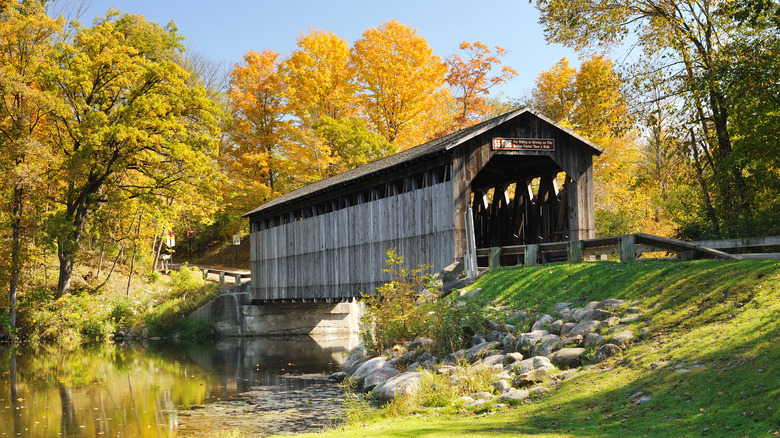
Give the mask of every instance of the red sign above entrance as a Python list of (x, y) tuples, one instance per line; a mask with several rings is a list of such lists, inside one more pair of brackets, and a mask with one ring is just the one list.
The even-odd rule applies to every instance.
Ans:
[(555, 146), (554, 139), (521, 138), (496, 138), (493, 138), (492, 146), (493, 150), (526, 150), (549, 151), (555, 150)]

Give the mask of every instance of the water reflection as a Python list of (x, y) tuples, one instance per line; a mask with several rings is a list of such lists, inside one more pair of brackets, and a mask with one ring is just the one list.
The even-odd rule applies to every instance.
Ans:
[[(124, 348), (108, 345), (72, 352), (52, 351), (34, 354), (16, 347), (8, 348), (0, 347), (0, 436), (46, 437), (59, 435), (73, 437), (109, 435), (123, 437), (178, 436), (182, 423), (190, 423), (189, 412), (194, 408), (234, 400), (247, 405), (247, 391), (269, 391), (288, 398), (301, 396), (296, 391), (323, 382), (302, 378), (289, 378), (288, 374), (320, 373), (335, 370), (343, 360), (343, 353), (354, 344), (355, 339), (317, 340), (307, 337), (291, 339), (227, 339), (207, 347), (184, 349), (152, 344), (147, 348)], [(198, 431), (188, 424), (187, 434), (191, 436)], [(202, 422), (197, 428), (209, 427), (210, 421)]]

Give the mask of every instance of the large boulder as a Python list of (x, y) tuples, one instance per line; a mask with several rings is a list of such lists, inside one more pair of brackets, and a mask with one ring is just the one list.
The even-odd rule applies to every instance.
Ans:
[(532, 347), (538, 343), (542, 342), (542, 338), (550, 334), (547, 330), (537, 330), (527, 333), (523, 333), (517, 336), (517, 341), (515, 345), (515, 350), (522, 353), (531, 354)]
[(569, 332), (578, 324), (571, 322), (567, 322), (562, 325), (560, 332), (560, 336), (564, 337), (565, 336), (569, 334)]
[(625, 300), (610, 298), (600, 301), (596, 307), (598, 309), (616, 309), (621, 307), (626, 304)]
[(589, 321), (584, 321), (576, 325), (566, 336), (573, 336), (580, 335), (586, 337), (590, 333), (598, 329), (600, 325), (600, 321), (592, 320), (587, 320)]
[(503, 344), (499, 341), (494, 341), (492, 342), (485, 342), (470, 348), (465, 352), (465, 359), (471, 363), (486, 356), (490, 351), (496, 349)]
[(582, 362), (582, 357), (585, 352), (585, 348), (562, 348), (553, 355), (552, 359), (552, 363), (559, 368), (572, 368), (580, 366)]
[(604, 344), (598, 349), (593, 358), (594, 363), (599, 363), (621, 352), (621, 348), (614, 344)]
[(614, 344), (621, 348), (625, 348), (629, 346), (633, 341), (635, 337), (634, 332), (630, 330), (624, 330), (612, 336), (610, 343)]
[(358, 385), (362, 385), (366, 377), (372, 372), (385, 366), (385, 365), (388, 360), (386, 357), (380, 356), (368, 360), (361, 364), (355, 371), (351, 376), (352, 381)]
[(526, 359), (522, 360), (511, 365), (512, 369), (518, 374), (522, 374), (538, 368), (546, 368), (551, 372), (554, 368), (549, 358), (542, 356), (536, 356)]
[(370, 393), (373, 398), (380, 401), (388, 401), (402, 395), (410, 394), (417, 390), (419, 383), (423, 375), (419, 372), (405, 372), (403, 373), (391, 378), (384, 383), (374, 388)]
[(400, 373), (397, 369), (389, 367), (382, 367), (373, 371), (366, 376), (363, 383), (363, 390), (370, 391), (376, 387), (386, 382), (390, 379), (400, 374)]
[(503, 403), (519, 402), (529, 397), (530, 394), (528, 390), (524, 390), (512, 388), (507, 390), (501, 394), (498, 400)]
[(487, 368), (491, 368), (497, 365), (499, 368), (503, 368), (503, 363), (506, 358), (506, 354), (494, 354), (486, 357), (482, 360), (483, 366)]
[(570, 308), (571, 304), (572, 303), (564, 302), (560, 302), (555, 304), (553, 308), (553, 312), (560, 315), (561, 310)]
[(535, 348), (533, 354), (541, 356), (549, 356), (556, 348), (561, 340), (559, 336), (551, 334), (543, 338), (543, 342), (541, 344), (537, 344)]
[(548, 329), (550, 325), (554, 320), (552, 316), (545, 314), (536, 321), (533, 325), (531, 329), (532, 331), (543, 330)]
[(408, 346), (409, 350), (415, 350), (421, 348), (428, 349), (432, 347), (434, 343), (433, 339), (426, 337), (417, 337)]
[(516, 352), (516, 337), (511, 334), (512, 333), (507, 333), (507, 334), (502, 340), (503, 348), (507, 353), (511, 353)]
[(342, 370), (346, 372), (351, 375), (356, 370), (366, 361), (369, 359), (368, 353), (364, 344), (360, 344), (352, 349), (345, 360), (342, 366)]

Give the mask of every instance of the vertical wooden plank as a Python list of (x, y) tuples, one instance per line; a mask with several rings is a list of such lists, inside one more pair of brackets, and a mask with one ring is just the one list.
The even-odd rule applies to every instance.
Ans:
[(631, 234), (629, 235), (619, 236), (619, 246), (620, 262), (630, 262), (636, 260), (635, 245), (635, 235)]
[(491, 247), (489, 251), (489, 270), (493, 270), (499, 268), (501, 265), (500, 260), (502, 252), (501, 247)]
[(538, 244), (530, 244), (525, 247), (524, 258), (524, 266), (527, 267), (535, 266), (537, 263), (538, 254), (539, 246)]
[(568, 261), (573, 264), (582, 262), (582, 256), (583, 242), (579, 240), (573, 240), (569, 241), (568, 252)]

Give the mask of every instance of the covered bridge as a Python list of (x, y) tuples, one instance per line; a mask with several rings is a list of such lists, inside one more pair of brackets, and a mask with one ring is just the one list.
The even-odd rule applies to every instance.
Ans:
[(429, 264), (437, 271), (463, 257), (466, 250), (466, 221), (463, 214), (470, 208), (473, 212), (476, 247), (485, 247), (586, 239), (593, 237), (593, 197), (592, 156), (602, 153), (595, 145), (530, 109), (520, 109), (330, 178), (313, 183), (275, 199), (246, 214), (250, 221), (252, 293), (254, 303), (283, 302), (338, 302), (372, 292), (389, 278), (383, 272), (387, 248), (396, 248), (410, 266)]

